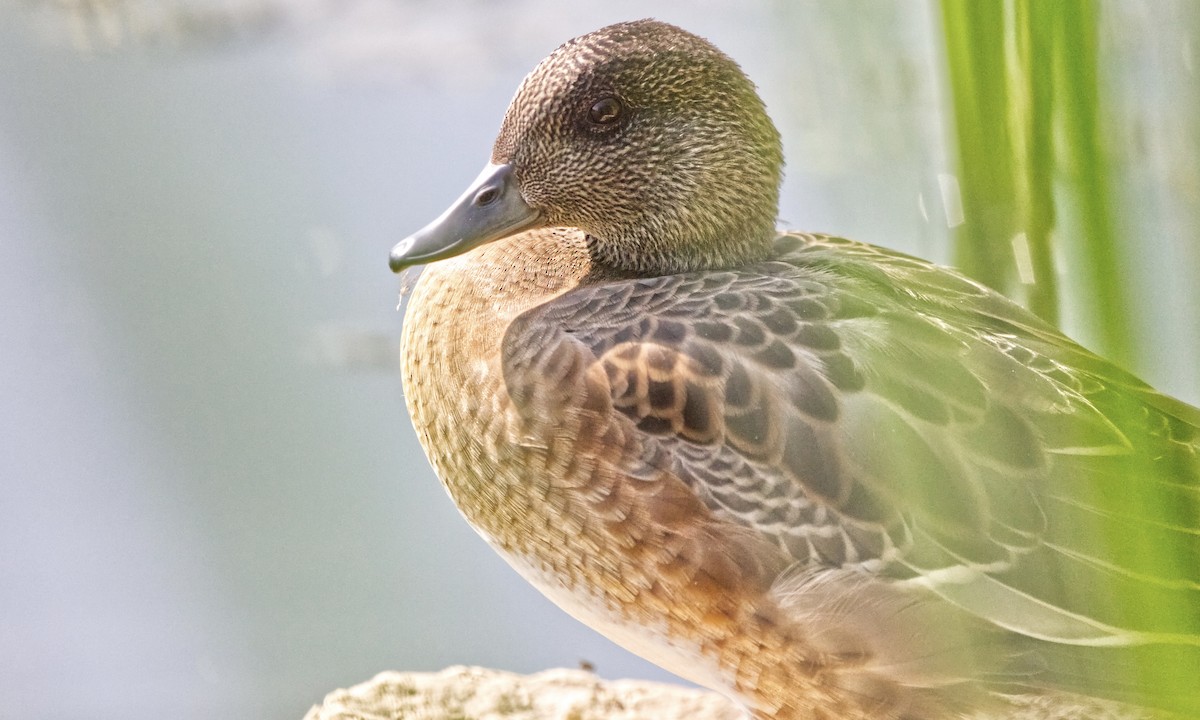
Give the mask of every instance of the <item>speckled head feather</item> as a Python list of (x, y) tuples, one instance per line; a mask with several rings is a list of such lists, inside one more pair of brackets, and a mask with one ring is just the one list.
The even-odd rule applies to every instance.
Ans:
[(492, 163), (512, 163), (524, 200), (542, 213), (547, 224), (582, 228), (589, 236), (596, 263), (644, 275), (737, 265), (767, 256), (773, 239), (783, 161), (780, 138), (752, 84), (733, 60), (702, 38), (660, 21), (643, 20), (613, 25), (569, 41), (540, 63), (521, 84), (508, 110), (493, 151)]

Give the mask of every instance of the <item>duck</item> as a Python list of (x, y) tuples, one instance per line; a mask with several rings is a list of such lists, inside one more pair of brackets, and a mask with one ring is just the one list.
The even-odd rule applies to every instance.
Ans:
[(1073, 341), (1002, 295), (946, 267), (862, 242), (775, 227), (784, 161), (780, 138), (754, 85), (735, 62), (705, 39), (659, 20), (613, 24), (566, 42), (536, 66), (515, 91), (483, 172), (441, 216), (392, 248), (391, 270), (425, 266), (407, 302), (402, 331), (402, 381), (410, 418), (432, 468), (467, 521), (522, 576), (568, 613), (616, 642), (681, 677), (735, 699), (756, 720), (1200, 718), (1200, 409), (1161, 393)]

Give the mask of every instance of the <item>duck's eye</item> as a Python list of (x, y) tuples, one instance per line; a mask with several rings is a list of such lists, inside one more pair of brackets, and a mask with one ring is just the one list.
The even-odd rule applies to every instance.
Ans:
[(616, 122), (620, 117), (622, 110), (622, 105), (620, 101), (613, 97), (604, 97), (594, 103), (590, 109), (589, 114), (589, 120), (593, 123), (599, 125), (610, 125)]

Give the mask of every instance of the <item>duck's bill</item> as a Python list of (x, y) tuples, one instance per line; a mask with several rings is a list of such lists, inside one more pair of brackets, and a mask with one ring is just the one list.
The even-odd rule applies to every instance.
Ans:
[(522, 198), (510, 164), (488, 164), (462, 196), (438, 218), (422, 229), (395, 245), (390, 254), (390, 267), (396, 273), (410, 266), (428, 263), (458, 255), (479, 246), (537, 226), (540, 218), (539, 213), (528, 205)]

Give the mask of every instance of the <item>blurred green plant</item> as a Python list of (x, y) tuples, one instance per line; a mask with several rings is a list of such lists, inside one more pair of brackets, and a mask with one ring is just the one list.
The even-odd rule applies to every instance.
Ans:
[[(1015, 299), (1051, 324), (1059, 324), (1061, 298), (1055, 258), (1070, 257), (1071, 273), (1088, 302), (1079, 303), (1083, 322), (1094, 329), (1096, 350), (1125, 368), (1138, 364), (1129, 286), (1124, 283), (1114, 213), (1114, 185), (1100, 128), (1105, 107), (1098, 61), (1100, 14), (1105, 6), (1092, 0), (940, 0), (940, 7), (950, 84), (964, 221), (955, 231), (954, 263), (968, 274)], [(1115, 493), (1098, 486), (1091, 489), (1096, 509), (1113, 517), (1139, 517), (1198, 531), (1196, 518), (1180, 517), (1182, 506), (1172, 500), (1190, 477), (1184, 468), (1177, 478), (1157, 477), (1132, 460), (1123, 461), (1126, 485)], [(1108, 546), (1111, 556), (1136, 557), (1147, 578), (1187, 578), (1178, 564), (1195, 560), (1179, 557), (1155, 545), (1154, 532), (1116, 534), (1119, 523), (1098, 522), (1096, 526), (1071, 529)], [(1167, 695), (1197, 693), (1195, 673), (1171, 660), (1170, 655), (1148, 648), (1138, 651), (1129, 671), (1139, 685)], [(1126, 617), (1177, 617), (1181, 628), (1195, 608), (1179, 607), (1156, 590), (1157, 580), (1122, 584), (1126, 589), (1116, 599)], [(1128, 403), (1123, 416), (1111, 418), (1117, 425), (1145, 423), (1141, 403)], [(1056, 225), (1067, 214), (1072, 222)]]
[(1036, 0), (942, 0), (941, 8), (951, 84), (965, 222), (958, 228), (954, 263), (967, 273), (1018, 300), (1048, 322), (1057, 325), (1060, 311), (1055, 258), (1056, 188), (1077, 208), (1080, 227), (1070, 234), (1070, 243), (1078, 244), (1079, 276), (1092, 301), (1085, 306), (1100, 320), (1099, 350), (1126, 368), (1134, 362), (1125, 290), (1120, 281), (1107, 165), (1099, 131), (1101, 101), (1097, 65), (1098, 6), (1091, 0), (1040, 2)]

